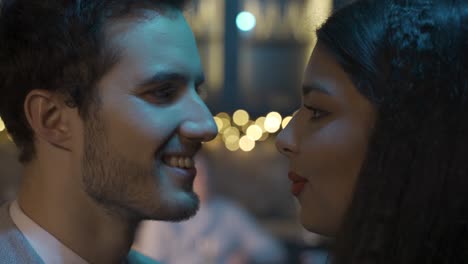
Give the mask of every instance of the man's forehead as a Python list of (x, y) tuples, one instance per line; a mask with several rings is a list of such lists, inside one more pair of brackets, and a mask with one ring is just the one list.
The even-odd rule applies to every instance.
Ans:
[(188, 56), (189, 60), (195, 54), (198, 56), (195, 39), (192, 31), (181, 12), (176, 16), (155, 15), (150, 18), (147, 15), (145, 19), (136, 18), (132, 20), (122, 21), (117, 21), (107, 27), (106, 36), (106, 48), (117, 50), (121, 54), (126, 53), (132, 55), (142, 52), (144, 56), (161, 56), (168, 55), (175, 53), (172, 60), (180, 60), (184, 61), (184, 56)]
[[(178, 20), (182, 16), (182, 12), (178, 10), (173, 9), (165, 11), (164, 12), (158, 9), (138, 9), (124, 16), (116, 17), (111, 18), (107, 20), (103, 28), (104, 30), (105, 38), (109, 41), (115, 40), (126, 35), (126, 33), (130, 32), (134, 29), (140, 25), (145, 24), (150, 21), (154, 22), (160, 20)], [(159, 25), (160, 30), (164, 28), (164, 25)], [(156, 28), (152, 29), (156, 31)], [(153, 23), (153, 28), (155, 24)]]
[(147, 16), (143, 19), (136, 18), (126, 21), (117, 21), (109, 27), (107, 48), (116, 50), (117, 66), (119, 73), (131, 76), (139, 82), (147, 82), (154, 83), (155, 80), (172, 78), (176, 75), (176, 79), (195, 80), (200, 83), (203, 78), (203, 72), (194, 36), (181, 12), (177, 17), (173, 16), (169, 17), (156, 14), (150, 18)]

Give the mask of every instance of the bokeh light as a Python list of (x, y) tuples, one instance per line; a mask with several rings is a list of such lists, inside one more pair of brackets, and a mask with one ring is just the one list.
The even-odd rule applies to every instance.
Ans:
[(222, 133), (227, 129), (231, 127), (231, 123), (229, 119), (223, 118), (221, 120), (223, 124), (223, 127), (221, 131), (220, 132)]
[[(221, 130), (219, 130), (219, 133), (223, 133), (224, 131), (230, 127), (231, 127), (231, 118), (227, 113), (223, 112), (219, 113), (214, 117), (216, 117), (220, 119), (222, 123)], [(215, 121), (216, 123), (216, 118)], [(220, 127), (219, 125), (218, 128)]]
[(250, 138), (255, 141), (260, 139), (262, 137), (263, 133), (262, 129), (257, 125), (254, 124), (254, 125), (249, 126), (249, 127), (246, 132), (246, 135)]
[(223, 120), (220, 118), (216, 116), (213, 117), (218, 129), (218, 132), (221, 132), (223, 130), (224, 126)]
[(255, 147), (255, 141), (250, 138), (247, 136), (243, 136), (239, 141), (239, 146), (243, 151), (248, 152), (252, 151)]
[(287, 124), (288, 125), (292, 118), (292, 116), (288, 116), (284, 118), (282, 122), (282, 129), (286, 128)]
[(244, 110), (238, 110), (234, 112), (233, 116), (233, 120), (236, 125), (242, 126), (248, 123), (249, 121), (249, 114)]
[(257, 118), (255, 122), (255, 124), (261, 128), (263, 132), (266, 132), (265, 127), (265, 123), (266, 117), (260, 116), (262, 117)]
[(246, 11), (243, 11), (238, 14), (236, 18), (236, 24), (239, 30), (244, 31), (251, 31), (256, 25), (256, 20), (255, 16), (251, 13)]
[(218, 113), (214, 118), (218, 128), (219, 133), (214, 141), (222, 144), (230, 151), (243, 150), (241, 151), (249, 152), (253, 150), (258, 142), (266, 141), (270, 138), (270, 134), (277, 133), (280, 129), (284, 129), (292, 119), (292, 116), (287, 116), (283, 118), (278, 112), (272, 111), (265, 116), (261, 116), (253, 120), (252, 121), (250, 115), (246, 110), (240, 109), (235, 111), (232, 116), (224, 112)]
[(236, 127), (230, 127), (225, 130), (224, 129), (223, 135), (223, 139), (226, 141), (228, 137), (232, 136), (236, 136), (238, 139), (240, 135), (240, 132), (238, 128)]
[(247, 130), (250, 126), (255, 124), (255, 122), (251, 120), (249, 120), (246, 124), (241, 127), (241, 130), (244, 134), (247, 133)]
[(257, 141), (266, 141), (269, 137), (270, 134), (266, 131), (262, 134), (262, 135), (260, 139)]
[(275, 133), (279, 130), (281, 126), (282, 118), (280, 114), (276, 112), (272, 112), (268, 114), (265, 120), (265, 130), (269, 132), (270, 133)]
[(225, 140), (225, 145), (228, 150), (232, 151), (236, 151), (238, 150), (240, 146), (239, 145), (239, 137), (235, 135), (229, 135)]
[(0, 116), (0, 131), (1, 133), (4, 129), (5, 131), (5, 125), (2, 119), (1, 118)]
[(230, 120), (230, 118), (229, 114), (228, 114), (224, 112), (221, 112), (216, 115), (216, 116), (222, 119), (225, 119)]

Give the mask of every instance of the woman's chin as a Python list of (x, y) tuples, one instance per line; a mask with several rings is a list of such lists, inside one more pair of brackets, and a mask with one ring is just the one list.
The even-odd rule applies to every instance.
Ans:
[(306, 230), (320, 235), (333, 237), (336, 233), (336, 228), (330, 225), (330, 221), (327, 221), (327, 219), (314, 216), (310, 215), (303, 211), (301, 211), (300, 216), (300, 220), (301, 224)]

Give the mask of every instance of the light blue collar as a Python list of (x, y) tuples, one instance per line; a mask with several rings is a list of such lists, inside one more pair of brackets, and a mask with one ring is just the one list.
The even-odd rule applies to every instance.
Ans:
[(142, 254), (141, 253), (134, 250), (131, 250), (128, 255), (127, 258), (127, 264), (160, 264), (160, 263), (153, 259)]

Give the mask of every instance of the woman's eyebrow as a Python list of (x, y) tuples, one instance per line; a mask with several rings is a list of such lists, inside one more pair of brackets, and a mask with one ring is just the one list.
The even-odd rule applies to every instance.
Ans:
[(302, 86), (302, 90), (303, 96), (305, 96), (312, 92), (316, 92), (324, 94), (330, 96), (332, 95), (329, 90), (328, 90), (321, 86), (317, 85), (314, 85), (306, 84)]

